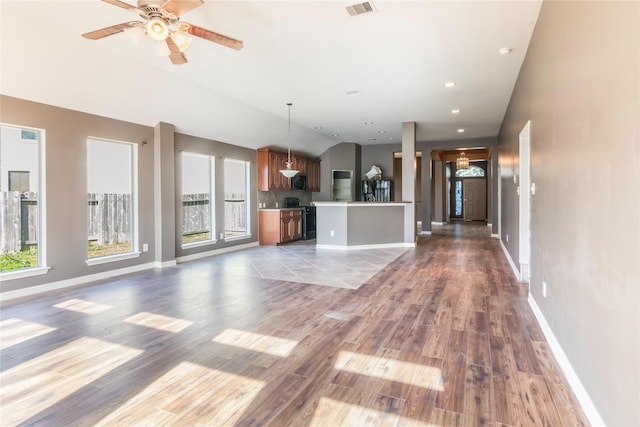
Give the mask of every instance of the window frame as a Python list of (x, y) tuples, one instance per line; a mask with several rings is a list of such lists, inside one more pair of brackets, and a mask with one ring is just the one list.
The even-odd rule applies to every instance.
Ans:
[[(223, 162), (230, 162), (239, 163), (244, 165), (245, 185), (245, 234), (237, 235), (226, 237), (226, 214), (225, 217), (225, 241), (230, 241), (250, 238), (252, 237), (251, 226), (251, 217), (250, 194), (250, 185), (251, 165), (250, 161), (229, 158), (225, 158)], [(222, 188), (225, 195), (225, 203), (227, 202), (226, 195), (226, 188)]]
[(215, 180), (216, 168), (216, 157), (212, 155), (186, 151), (182, 151), (180, 161), (181, 161), (180, 192), (180, 203), (182, 207), (184, 195), (184, 175), (185, 171), (184, 164), (184, 156), (186, 155), (199, 157), (208, 159), (209, 167), (209, 239), (196, 241), (192, 242), (184, 243), (184, 218), (181, 216), (180, 233), (179, 231), (181, 246), (182, 249), (186, 249), (217, 244), (216, 231), (216, 202), (215, 198), (216, 194)]
[[(138, 144), (132, 142), (89, 136), (86, 140), (86, 148), (90, 141), (105, 142), (125, 145), (130, 148), (130, 160), (131, 198), (131, 250), (127, 252), (90, 258), (87, 251), (87, 260), (84, 262), (89, 266), (98, 265), (130, 259), (137, 258), (141, 255), (139, 248), (139, 240), (138, 201), (139, 197), (138, 180)], [(87, 232), (86, 241), (89, 242), (88, 229), (88, 224), (89, 218), (86, 216), (87, 223), (85, 227)], [(87, 163), (87, 174), (85, 177), (88, 183), (89, 166)]]
[(18, 125), (0, 122), (0, 127), (14, 128), (20, 130), (20, 143), (26, 142), (22, 137), (22, 130), (37, 132), (38, 138), (35, 140), (30, 139), (29, 142), (38, 145), (37, 151), (38, 179), (38, 203), (37, 226), (36, 230), (38, 251), (37, 256), (37, 266), (26, 268), (0, 272), (0, 281), (12, 280), (30, 277), (47, 274), (51, 267), (47, 266), (47, 243), (46, 186), (46, 130), (29, 126)]

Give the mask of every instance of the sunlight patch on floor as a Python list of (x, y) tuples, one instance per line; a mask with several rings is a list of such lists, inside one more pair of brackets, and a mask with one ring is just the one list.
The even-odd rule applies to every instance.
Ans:
[(164, 425), (168, 423), (172, 425), (234, 425), (264, 386), (265, 382), (187, 362), (181, 362), (154, 381), (99, 422), (96, 426)]
[(41, 324), (27, 321), (17, 318), (12, 318), (0, 321), (0, 349), (4, 349), (47, 333), (56, 330), (56, 328)]
[(238, 347), (252, 351), (259, 352), (281, 357), (288, 357), (299, 342), (291, 340), (239, 330), (229, 328), (225, 330), (211, 341), (218, 343)]
[(388, 413), (323, 397), (319, 402), (309, 427), (340, 427), (345, 426), (394, 427), (398, 426), (425, 427), (442, 427), (437, 425), (415, 420), (395, 414)]
[(386, 380), (400, 382), (439, 391), (443, 390), (443, 381), (440, 369), (429, 366), (425, 366), (382, 357), (371, 356), (345, 351), (341, 351), (336, 359), (335, 368), (341, 370)]
[(33, 359), (27, 361), (0, 374), (0, 401), (4, 408), (11, 408), (11, 411), (2, 411), (2, 425), (16, 425), (22, 423), (103, 376), (141, 353), (141, 350), (107, 342), (95, 338), (83, 337)]
[(176, 333), (181, 331), (193, 324), (193, 321), (190, 321), (152, 313), (144, 312), (140, 312), (124, 320), (125, 322), (141, 326), (152, 328), (169, 332)]
[(78, 299), (72, 299), (53, 305), (53, 307), (74, 311), (86, 314), (97, 314), (113, 308), (113, 306), (106, 305), (84, 300)]

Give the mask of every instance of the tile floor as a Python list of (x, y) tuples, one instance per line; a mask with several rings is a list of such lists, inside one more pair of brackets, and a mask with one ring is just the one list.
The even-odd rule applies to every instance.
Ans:
[(246, 276), (352, 289), (357, 289), (390, 263), (407, 250), (414, 250), (406, 248), (392, 248), (344, 251), (340, 250), (316, 249), (315, 240), (298, 242), (281, 246), (262, 246), (181, 264), (182, 269), (186, 268), (195, 273), (202, 271), (218, 273), (222, 272), (225, 276)]

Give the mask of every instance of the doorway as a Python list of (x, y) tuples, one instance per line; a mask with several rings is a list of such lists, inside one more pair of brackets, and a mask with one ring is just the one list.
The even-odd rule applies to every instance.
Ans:
[(447, 167), (451, 170), (450, 185), (450, 197), (449, 216), (451, 220), (478, 221), (486, 221), (487, 219), (487, 161), (473, 162), (468, 168), (462, 169), (456, 169), (456, 162), (449, 162)]
[(530, 279), (530, 227), (531, 205), (531, 194), (530, 190), (531, 186), (530, 167), (530, 121), (528, 121), (522, 130), (519, 135), (519, 144), (520, 174), (518, 191), (519, 199), (519, 248), (520, 280), (524, 283), (529, 283)]
[(465, 221), (483, 221), (487, 219), (486, 210), (486, 178), (477, 178), (475, 179), (465, 179), (463, 182), (463, 215)]

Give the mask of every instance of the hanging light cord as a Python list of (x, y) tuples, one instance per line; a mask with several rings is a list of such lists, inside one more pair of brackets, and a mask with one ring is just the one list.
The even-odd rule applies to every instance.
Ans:
[(288, 109), (288, 163), (291, 164), (290, 154), (291, 126), (291, 109), (292, 103), (287, 103)]

